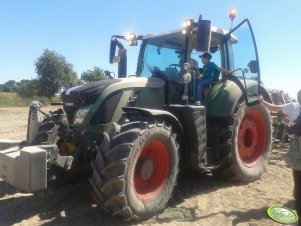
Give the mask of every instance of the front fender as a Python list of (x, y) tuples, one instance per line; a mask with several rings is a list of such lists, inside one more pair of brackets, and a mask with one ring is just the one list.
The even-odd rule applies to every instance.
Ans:
[(187, 141), (185, 136), (184, 129), (182, 125), (176, 116), (170, 112), (169, 111), (152, 109), (133, 107), (124, 107), (123, 110), (125, 114), (128, 118), (131, 114), (140, 114), (138, 115), (143, 116), (150, 117), (156, 119), (161, 119), (163, 120), (167, 123), (172, 126), (173, 132), (177, 134), (177, 142), (179, 143), (181, 150), (181, 155), (183, 162), (184, 165), (187, 159)]
[(177, 118), (171, 113), (167, 111), (163, 110), (151, 109), (146, 108), (130, 107), (124, 107), (123, 110), (127, 115), (130, 114), (140, 114), (148, 117), (159, 118), (163, 119), (169, 122), (172, 126), (179, 128), (183, 133), (183, 129), (181, 124)]

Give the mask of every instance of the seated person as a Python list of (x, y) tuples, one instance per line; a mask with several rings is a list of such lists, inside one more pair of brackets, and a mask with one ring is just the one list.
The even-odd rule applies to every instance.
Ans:
[[(199, 75), (199, 70), (198, 63), (195, 59), (191, 58), (190, 58), (188, 62), (190, 66), (191, 71), (192, 70), (195, 70), (196, 74)], [(179, 62), (179, 66), (182, 68), (185, 62), (185, 52), (184, 50), (180, 50), (175, 52), (178, 54)]]
[(199, 76), (197, 82), (197, 96), (195, 104), (197, 105), (201, 105), (202, 98), (203, 94), (203, 88), (205, 87), (209, 87), (215, 82), (215, 78), (217, 73), (222, 72), (227, 74), (230, 73), (226, 70), (222, 68), (217, 66), (215, 63), (210, 61), (212, 57), (212, 56), (210, 53), (206, 52), (205, 53), (199, 56), (200, 57), (203, 64), (203, 77)]

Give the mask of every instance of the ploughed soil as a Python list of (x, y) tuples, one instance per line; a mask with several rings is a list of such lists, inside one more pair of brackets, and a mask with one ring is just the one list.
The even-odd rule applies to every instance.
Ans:
[[(266, 172), (261, 179), (251, 183), (245, 184), (226, 182), (208, 175), (201, 175), (196, 172), (184, 172), (179, 176), (178, 183), (173, 196), (165, 210), (156, 216), (143, 222), (125, 223), (107, 215), (100, 209), (90, 195), (91, 189), (88, 178), (75, 182), (62, 181), (50, 183), (47, 190), (34, 194), (21, 192), (0, 179), (0, 225), (121, 225), (214, 225), (279, 225), (268, 218), (266, 214), (267, 208), (274, 205), (286, 206), (290, 208), (294, 208), (292, 171), (286, 165), (284, 161), (287, 151), (288, 145), (273, 144), (268, 167)], [(0, 139), (24, 140), (26, 136), (28, 108), (0, 108)]]

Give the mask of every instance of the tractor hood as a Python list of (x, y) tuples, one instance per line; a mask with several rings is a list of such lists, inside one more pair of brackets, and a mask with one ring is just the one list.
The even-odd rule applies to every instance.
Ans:
[(84, 85), (71, 88), (64, 90), (61, 95), (63, 101), (64, 109), (67, 115), (68, 119), (70, 123), (72, 122), (74, 113), (78, 108), (94, 104), (99, 95), (101, 94), (106, 87), (112, 84), (120, 81), (120, 79), (112, 79), (108, 80), (103, 80), (95, 82), (92, 82)]

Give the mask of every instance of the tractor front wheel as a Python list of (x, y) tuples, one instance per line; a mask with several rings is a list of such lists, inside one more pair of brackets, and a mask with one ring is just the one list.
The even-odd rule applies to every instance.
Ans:
[(166, 126), (165, 123), (160, 123), (150, 120), (145, 120), (144, 122), (138, 121), (124, 123), (119, 126), (115, 126), (114, 131), (109, 132), (110, 136), (104, 132), (104, 140), (102, 146), (97, 148), (97, 156), (91, 163), (93, 171), (90, 181), (94, 189), (93, 195), (97, 202), (108, 212), (114, 216), (119, 216), (125, 220), (140, 219), (144, 219), (153, 216), (163, 209), (169, 200), (176, 182), (176, 178), (178, 173), (178, 164), (179, 160), (178, 151), (178, 147), (175, 136), (172, 132), (171, 127)]

